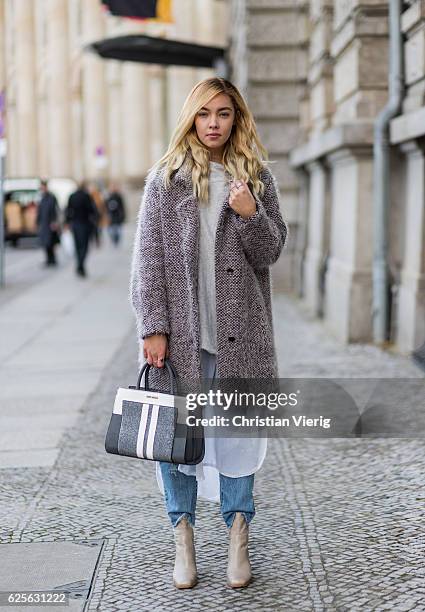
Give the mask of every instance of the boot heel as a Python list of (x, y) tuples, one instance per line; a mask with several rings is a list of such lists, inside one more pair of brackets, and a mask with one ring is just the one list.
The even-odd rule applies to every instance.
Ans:
[(234, 521), (229, 531), (229, 548), (228, 557), (227, 580), (227, 585), (232, 588), (242, 588), (248, 586), (252, 580), (251, 563), (250, 565), (248, 546), (248, 526), (243, 515), (238, 512), (235, 515)]
[(197, 583), (198, 579), (197, 575), (196, 560), (193, 529), (187, 519), (183, 518), (174, 529), (174, 533), (176, 550), (175, 562), (173, 574), (173, 583), (176, 588), (181, 589), (193, 588)]

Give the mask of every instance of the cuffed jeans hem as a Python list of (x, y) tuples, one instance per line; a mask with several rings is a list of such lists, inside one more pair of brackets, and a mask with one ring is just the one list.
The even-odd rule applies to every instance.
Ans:
[(169, 512), (169, 517), (171, 521), (172, 527), (175, 528), (184, 517), (187, 519), (188, 523), (194, 527), (195, 525), (195, 518), (192, 514), (188, 513), (184, 513), (180, 514), (174, 513), (170, 514)]
[[(229, 529), (232, 527), (235, 516), (238, 511), (234, 511), (229, 513), (223, 514), (223, 518), (226, 524)], [(247, 524), (248, 526), (256, 514), (255, 512), (249, 512), (239, 511), (244, 517)]]

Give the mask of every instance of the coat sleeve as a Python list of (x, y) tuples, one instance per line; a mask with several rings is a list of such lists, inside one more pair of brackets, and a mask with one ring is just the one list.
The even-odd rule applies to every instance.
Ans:
[(133, 251), (130, 285), (130, 299), (136, 318), (137, 331), (140, 340), (152, 334), (169, 334), (170, 330), (169, 325), (167, 297), (165, 279), (165, 269), (162, 228), (161, 223), (159, 190), (155, 180), (148, 176), (138, 216)]
[(238, 229), (246, 257), (253, 268), (262, 268), (270, 266), (278, 260), (286, 240), (287, 232), (287, 226), (282, 217), (280, 210), (280, 203), (279, 192), (276, 180), (269, 170), (265, 179), (265, 190), (261, 199), (255, 196), (257, 210), (255, 214), (245, 220), (237, 214), (233, 215), (234, 221)]

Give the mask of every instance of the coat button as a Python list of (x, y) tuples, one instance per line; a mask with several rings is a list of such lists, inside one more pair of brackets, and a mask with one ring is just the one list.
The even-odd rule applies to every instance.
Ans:
[(235, 337), (231, 337), (233, 336), (229, 337), (228, 336), (228, 340), (231, 342), (235, 341)]
[(234, 269), (230, 267), (228, 267), (226, 271), (229, 273), (233, 273), (234, 271)]

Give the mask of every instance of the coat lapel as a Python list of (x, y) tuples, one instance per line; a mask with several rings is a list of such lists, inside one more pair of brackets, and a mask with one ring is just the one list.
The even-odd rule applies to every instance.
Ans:
[[(181, 220), (188, 219), (193, 221), (193, 228), (195, 232), (199, 233), (199, 204), (196, 197), (193, 194), (193, 187), (190, 169), (182, 165), (177, 171), (173, 179), (178, 182), (180, 190), (178, 200), (175, 205), (177, 214)], [(221, 206), (217, 224), (217, 232), (219, 230), (222, 219), (226, 213), (231, 208), (229, 205), (229, 198), (227, 195)], [(194, 243), (196, 246), (199, 236), (195, 236)]]
[[(173, 193), (174, 205), (180, 227), (186, 273), (189, 282), (192, 304), (197, 313), (197, 303), (199, 251), (200, 221), (199, 203), (197, 199), (193, 194), (193, 188), (191, 175), (191, 171), (182, 165), (175, 174), (172, 189)], [(221, 206), (217, 224), (216, 241), (222, 231), (222, 221), (229, 207), (229, 200), (227, 195)]]

